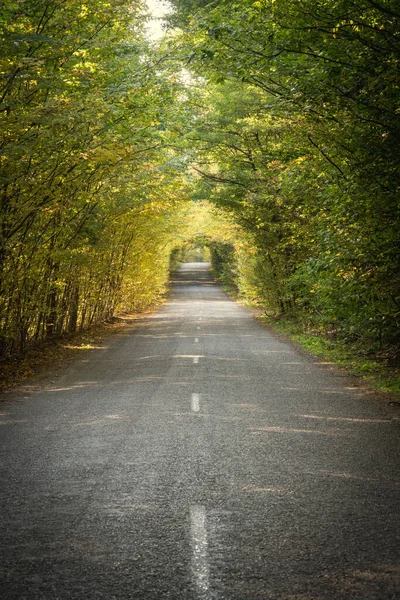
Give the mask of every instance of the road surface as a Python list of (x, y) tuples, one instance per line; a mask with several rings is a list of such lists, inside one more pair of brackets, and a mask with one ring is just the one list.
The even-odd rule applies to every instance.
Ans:
[(210, 277), (205, 264), (188, 263), (176, 275), (171, 299), (160, 311), (141, 320), (70, 366), (62, 376), (36, 393), (12, 397), (1, 405), (2, 536), (0, 566), (2, 599), (259, 600), (391, 599), (400, 598), (400, 485), (398, 412), (354, 385), (341, 374), (299, 352), (261, 326), (244, 310), (228, 299)]

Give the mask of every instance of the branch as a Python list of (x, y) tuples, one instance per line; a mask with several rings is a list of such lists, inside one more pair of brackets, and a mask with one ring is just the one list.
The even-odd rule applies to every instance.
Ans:
[(218, 176), (206, 173), (202, 171), (196, 167), (192, 165), (192, 168), (201, 175), (206, 178), (220, 183), (225, 183), (230, 184), (237, 185), (246, 189), (247, 189), (247, 185), (237, 181), (225, 178), (218, 177)]
[(312, 140), (311, 136), (308, 133), (308, 138), (310, 142), (324, 157), (329, 163), (339, 171), (341, 175), (345, 178), (345, 174), (344, 173), (339, 166), (334, 163), (332, 159)]

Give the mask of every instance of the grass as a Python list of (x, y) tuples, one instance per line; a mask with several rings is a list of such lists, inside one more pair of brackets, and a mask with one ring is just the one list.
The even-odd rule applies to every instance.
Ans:
[(369, 354), (365, 348), (352, 344), (346, 343), (341, 340), (331, 338), (318, 332), (304, 332), (300, 324), (286, 319), (275, 319), (264, 315), (257, 318), (261, 321), (272, 325), (274, 329), (288, 337), (307, 351), (346, 370), (352, 376), (362, 378), (363, 382), (373, 389), (390, 394), (400, 399), (400, 366), (391, 366), (387, 357), (382, 353)]

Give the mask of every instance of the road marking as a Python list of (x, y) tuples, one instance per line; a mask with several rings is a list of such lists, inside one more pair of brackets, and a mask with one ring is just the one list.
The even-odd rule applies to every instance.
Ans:
[(195, 338), (195, 343), (198, 343), (199, 342), (199, 338)]
[(200, 330), (201, 329), (200, 326), (197, 326), (197, 330)]
[(199, 412), (200, 410), (200, 394), (196, 393), (193, 393), (191, 399), (191, 407), (193, 412)]
[(206, 514), (204, 506), (193, 506), (190, 508), (191, 526), (192, 552), (192, 569), (193, 579), (198, 592), (199, 598), (205, 599), (209, 597), (208, 595), (210, 586), (209, 577), (208, 552), (208, 544), (206, 526)]
[(193, 362), (194, 364), (198, 364), (199, 362), (199, 357), (194, 357)]

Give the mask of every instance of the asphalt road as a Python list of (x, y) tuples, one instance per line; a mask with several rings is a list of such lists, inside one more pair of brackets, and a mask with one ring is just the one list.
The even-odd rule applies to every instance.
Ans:
[(1, 521), (0, 594), (3, 599), (259, 600), (400, 599), (400, 526), (399, 412), (352, 384), (343, 375), (301, 353), (256, 323), (249, 313), (230, 301), (211, 280), (203, 264), (187, 264), (176, 274), (172, 298), (159, 312), (143, 319), (107, 341), (105, 345), (87, 352), (53, 383), (29, 395), (16, 394), (1, 405), (1, 472), (2, 492)]

